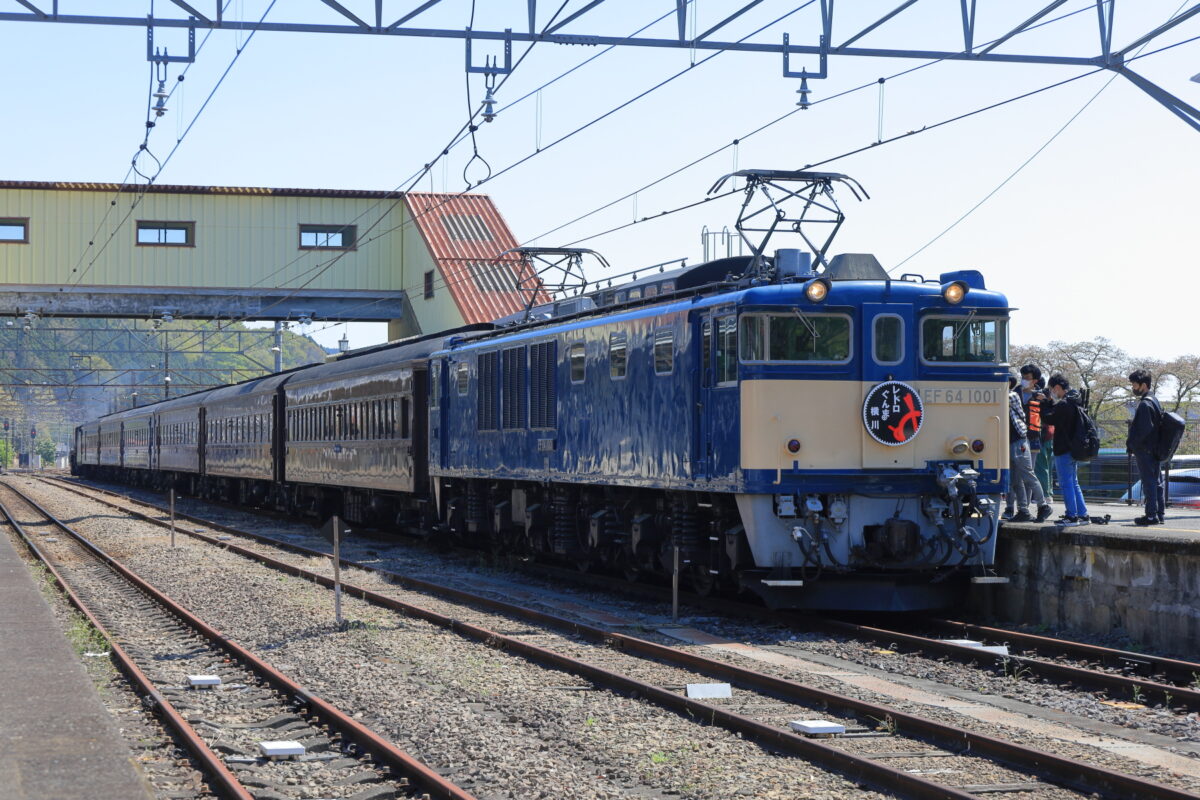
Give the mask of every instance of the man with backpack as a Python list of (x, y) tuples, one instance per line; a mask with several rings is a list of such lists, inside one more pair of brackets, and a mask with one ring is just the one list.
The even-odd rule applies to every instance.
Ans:
[(1086, 461), (1096, 454), (1086, 455), (1091, 448), (1086, 440), (1096, 437), (1093, 424), (1090, 437), (1087, 429), (1091, 424), (1084, 411), (1079, 393), (1072, 389), (1064, 376), (1056, 373), (1048, 380), (1049, 394), (1042, 406), (1042, 423), (1054, 426), (1053, 447), (1054, 463), (1059, 479), (1066, 511), (1058, 523), (1062, 527), (1071, 527), (1090, 524), (1090, 519), (1078, 480), (1077, 466), (1079, 461)]
[(1137, 369), (1130, 373), (1131, 394), (1139, 399), (1128, 433), (1126, 445), (1127, 453), (1134, 456), (1139, 471), (1146, 513), (1133, 521), (1137, 526), (1148, 526), (1162, 524), (1164, 520), (1166, 493), (1162, 478), (1162, 464), (1161, 455), (1158, 451), (1160, 429), (1163, 421), (1163, 409), (1151, 390), (1152, 374), (1144, 369)]

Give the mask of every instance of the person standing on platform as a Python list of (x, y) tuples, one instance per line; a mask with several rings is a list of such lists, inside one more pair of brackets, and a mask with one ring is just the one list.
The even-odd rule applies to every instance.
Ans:
[(1161, 405), (1151, 390), (1153, 378), (1151, 373), (1143, 369), (1136, 369), (1128, 376), (1131, 386), (1131, 393), (1139, 399), (1129, 430), (1126, 445), (1127, 453), (1134, 456), (1139, 472), (1146, 513), (1133, 521), (1138, 527), (1162, 524), (1164, 520), (1166, 494), (1162, 478), (1162, 464), (1157, 450), (1159, 434), (1163, 416)]
[(1091, 524), (1088, 512), (1078, 480), (1077, 462), (1072, 455), (1070, 443), (1078, 425), (1082, 401), (1078, 392), (1071, 389), (1068, 380), (1061, 374), (1053, 374), (1048, 382), (1049, 394), (1042, 408), (1042, 424), (1054, 425), (1053, 444), (1054, 462), (1062, 491), (1066, 512), (1058, 524), (1063, 527), (1069, 527)]
[[(1010, 490), (1007, 496), (1005, 518), (1015, 522), (1029, 522), (1035, 519), (1029, 510), (1032, 502), (1037, 511), (1037, 521), (1044, 521), (1050, 514), (1052, 509), (1045, 502), (1041, 486), (1034, 474), (1028, 438), (1029, 430), (1021, 397), (1016, 391), (1018, 378), (1015, 372), (1009, 376), (1010, 468)], [(1014, 500), (1018, 511), (1013, 514)]]
[(1030, 447), (1033, 452), (1034, 472), (1041, 486), (1046, 504), (1052, 503), (1052, 476), (1053, 450), (1052, 443), (1053, 433), (1052, 426), (1043, 420), (1041, 410), (1047, 403), (1045, 395), (1045, 385), (1040, 368), (1034, 364), (1027, 364), (1021, 368), (1022, 386), (1021, 394), (1029, 427), (1029, 439)]

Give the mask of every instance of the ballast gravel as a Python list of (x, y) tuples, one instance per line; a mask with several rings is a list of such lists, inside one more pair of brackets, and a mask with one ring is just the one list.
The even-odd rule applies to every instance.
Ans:
[[(901, 654), (888, 654), (881, 648), (821, 635), (799, 635), (788, 629), (736, 620), (692, 617), (684, 622), (730, 639), (765, 646), (793, 648), (801, 658), (805, 651), (824, 654), (892, 672), (931, 679), (981, 693), (1015, 697), (1023, 701), (1120, 724), (1149, 728), (1165, 723), (1177, 738), (1195, 736), (1195, 721), (1167, 711), (1156, 717), (1153, 710), (1122, 710), (1101, 705), (1099, 699), (1015, 676), (993, 675), (976, 667)], [(662, 623), (661, 609), (597, 592), (565, 587), (561, 581), (543, 581), (501, 570), (486, 570), (476, 559), (430, 553), (428, 549), (352, 537), (342, 546), (345, 557), (412, 575), (484, 592), (488, 586), (479, 584), (479, 574), (532, 587), (547, 586), (558, 596), (569, 595), (576, 603), (645, 623), (643, 637), (677, 646), (678, 642), (651, 632)], [(1194, 790), (1200, 787), (1192, 778), (1167, 775), (1144, 764), (1105, 751), (990, 724), (943, 709), (899, 701), (850, 686), (820, 674), (746, 661), (734, 655), (705, 651), (705, 655), (906, 711), (982, 733), (1013, 739), (1055, 753)], [(313, 547), (324, 544), (309, 525), (254, 515), (184, 500), (180, 509)], [(670, 761), (662, 750), (650, 753), (650, 760), (659, 775), (668, 774)], [(452, 688), (491, 691), (492, 686), (471, 683), (471, 670), (463, 670), (462, 679)], [(377, 577), (359, 573), (348, 579), (373, 588), (387, 588)], [(590, 690), (557, 689), (569, 705)], [(63, 491), (49, 490), (50, 495), (76, 502), (87, 502)], [(324, 559), (311, 559), (307, 567), (321, 572), (325, 567)], [(595, 728), (600, 718), (587, 713), (584, 728)], [(440, 601), (414, 595), (422, 606), (433, 607)], [(146, 493), (144, 498), (154, 503), (160, 498)], [(398, 596), (395, 586), (388, 592)]]
[[(696, 723), (638, 700), (598, 689), (568, 673), (547, 669), (413, 619), (346, 597), (343, 602), (350, 629), (341, 632), (333, 625), (331, 593), (325, 588), (275, 572), (236, 555), (180, 535), (173, 551), (162, 529), (140, 521), (113, 519), (112, 510), (31, 480), (15, 482), (54, 514), (73, 519), (76, 529), (182, 604), (322, 697), (355, 714), (362, 721), (481, 798), (596, 798), (817, 798), (882, 797), (841, 776), (825, 772), (800, 759), (771, 753), (722, 729)], [(367, 582), (371, 576), (352, 570), (346, 579)]]

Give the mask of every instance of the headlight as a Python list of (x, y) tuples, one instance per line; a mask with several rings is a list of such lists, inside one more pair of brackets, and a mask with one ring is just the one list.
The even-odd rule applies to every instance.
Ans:
[(946, 442), (947, 452), (954, 456), (962, 456), (970, 449), (970, 445), (965, 437), (952, 437)]
[(810, 302), (817, 303), (821, 302), (827, 298), (830, 288), (830, 282), (822, 277), (809, 282), (805, 288), (805, 295)]
[(956, 305), (962, 302), (966, 295), (968, 290), (967, 284), (962, 281), (952, 281), (942, 287), (942, 295), (944, 300), (951, 305)]

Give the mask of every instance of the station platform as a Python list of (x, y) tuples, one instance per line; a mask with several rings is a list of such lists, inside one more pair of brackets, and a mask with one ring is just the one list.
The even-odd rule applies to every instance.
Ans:
[(134, 765), (131, 753), (121, 737), (114, 719), (102, 705), (93, 684), (7, 534), (0, 534), (0, 796), (8, 800), (150, 800), (153, 793)]
[[(1200, 657), (1200, 518), (1200, 509), (1178, 506), (1167, 507), (1164, 525), (1138, 527), (1132, 520), (1144, 513), (1141, 505), (1089, 502), (1088, 509), (1091, 518), (1110, 516), (1107, 523), (1065, 528), (1050, 523), (1002, 523), (998, 539), (995, 572), (1011, 581), (985, 599), (989, 606), (985, 611), (1004, 621), (1089, 632), (1123, 646), (1141, 646), (1159, 653), (1182, 656), (1194, 660)], [(1062, 511), (1062, 503), (1055, 502), (1055, 517)]]

